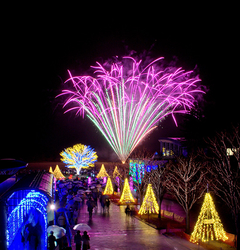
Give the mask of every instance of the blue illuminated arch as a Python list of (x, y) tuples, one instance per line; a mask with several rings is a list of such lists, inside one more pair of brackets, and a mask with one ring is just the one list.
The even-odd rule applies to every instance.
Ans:
[(33, 208), (37, 210), (43, 217), (43, 222), (41, 226), (43, 226), (44, 236), (44, 249), (47, 249), (47, 204), (49, 200), (47, 196), (37, 191), (33, 190), (20, 190), (13, 193), (8, 199), (8, 208), (7, 231), (7, 247), (9, 248), (12, 244), (16, 237), (29, 214), (30, 209)]

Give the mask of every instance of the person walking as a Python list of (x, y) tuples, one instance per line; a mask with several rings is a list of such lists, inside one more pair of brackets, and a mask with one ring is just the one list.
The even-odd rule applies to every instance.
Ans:
[(88, 209), (89, 215), (90, 220), (92, 217), (92, 213), (93, 209), (94, 205), (93, 207), (93, 202), (91, 198), (89, 198), (89, 200), (87, 202)]
[(105, 202), (106, 206), (107, 213), (109, 213), (110, 201), (111, 200), (107, 198)]
[(52, 230), (50, 233), (50, 236), (48, 238), (48, 247), (49, 245), (48, 249), (50, 250), (54, 250), (55, 248), (55, 242), (57, 241), (55, 236), (52, 234), (54, 234)]
[(125, 209), (125, 213), (128, 217), (130, 214), (130, 208), (128, 204), (127, 207)]
[(83, 244), (83, 248), (81, 249), (85, 250), (90, 249), (90, 242), (89, 244), (90, 239), (89, 234), (88, 236), (87, 231), (84, 231), (82, 238)]
[(78, 230), (76, 235), (74, 237), (74, 241), (76, 245), (76, 250), (80, 250), (81, 248), (81, 244), (82, 238), (80, 234), (80, 231)]

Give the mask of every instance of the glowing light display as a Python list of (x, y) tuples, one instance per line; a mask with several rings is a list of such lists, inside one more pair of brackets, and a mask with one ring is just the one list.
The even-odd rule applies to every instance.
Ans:
[(200, 240), (204, 242), (215, 239), (218, 240), (220, 239), (224, 241), (228, 239), (224, 230), (221, 221), (217, 212), (212, 198), (210, 194), (211, 193), (206, 193), (205, 196), (204, 201), (193, 232), (192, 232), (190, 240), (194, 243)]
[(103, 193), (103, 195), (112, 195), (114, 191), (113, 188), (112, 182), (110, 177), (108, 177), (107, 183), (105, 189)]
[(65, 177), (62, 173), (58, 165), (56, 165), (56, 167), (53, 173), (54, 177), (57, 179), (64, 179)]
[[(41, 241), (41, 245), (38, 245), (39, 249), (47, 249), (47, 210), (48, 198), (41, 193), (34, 190), (19, 190), (21, 191), (14, 192), (12, 196), (8, 200), (9, 214), (7, 222), (7, 243), (8, 249), (25, 249), (23, 243), (21, 240), (21, 230), (27, 223), (31, 222), (30, 214), (35, 221), (41, 228), (42, 235), (40, 235)], [(22, 195), (26, 197), (19, 201), (19, 199)], [(17, 245), (20, 248), (16, 248)]]
[(63, 157), (61, 159), (66, 165), (67, 163), (68, 168), (75, 168), (77, 172), (77, 175), (79, 175), (81, 168), (95, 167), (94, 166), (94, 162), (96, 162), (98, 157), (95, 151), (89, 146), (88, 146), (81, 144), (77, 144), (72, 147), (67, 148), (59, 154)]
[(50, 173), (54, 174), (53, 173), (53, 170), (51, 166), (50, 165), (49, 172)]
[(103, 163), (101, 166), (101, 168), (99, 172), (96, 177), (99, 178), (109, 177), (108, 173), (107, 173), (105, 168)]
[(145, 166), (144, 161), (140, 160), (130, 160), (129, 163), (129, 175), (131, 175), (133, 179), (134, 182), (139, 182), (137, 183), (141, 184), (142, 179), (144, 176), (145, 170)]
[(124, 163), (130, 154), (142, 139), (152, 131), (162, 119), (171, 114), (176, 125), (177, 123), (174, 114), (179, 113), (188, 113), (194, 106), (195, 98), (196, 94), (203, 93), (199, 88), (198, 84), (200, 80), (198, 77), (192, 77), (194, 71), (186, 71), (181, 68), (171, 67), (164, 67), (159, 65), (163, 57), (158, 58), (150, 63), (146, 67), (142, 66), (142, 61), (137, 61), (131, 57), (123, 57), (122, 63), (119, 61), (110, 65), (102, 65), (97, 62), (97, 66), (91, 67), (95, 69), (94, 73), (96, 77), (88, 76), (73, 76), (68, 70), (70, 78), (65, 82), (70, 82), (73, 87), (63, 90), (60, 95), (68, 95), (65, 106), (71, 103), (72, 105), (66, 112), (74, 110), (84, 117), (85, 112), (90, 120), (94, 123), (104, 136), (121, 161)]
[(117, 167), (116, 165), (113, 173), (113, 177), (115, 180), (116, 177), (120, 177), (121, 179), (122, 176), (119, 172)]
[(135, 201), (132, 195), (129, 184), (127, 177), (124, 182), (124, 186), (122, 194), (119, 201), (120, 204), (134, 203)]
[(159, 213), (159, 206), (156, 199), (154, 192), (152, 188), (152, 184), (148, 184), (145, 197), (144, 198), (143, 202), (138, 213), (142, 215), (142, 214), (151, 213)]

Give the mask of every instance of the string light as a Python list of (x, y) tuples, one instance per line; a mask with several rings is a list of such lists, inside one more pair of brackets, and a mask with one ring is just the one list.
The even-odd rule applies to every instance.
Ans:
[(129, 184), (127, 177), (124, 182), (124, 186), (123, 191), (121, 197), (119, 201), (119, 203), (128, 203), (135, 202), (135, 201), (132, 195)]
[(110, 177), (108, 177), (107, 183), (105, 189), (103, 193), (103, 195), (112, 195), (114, 191), (113, 188), (112, 182)]
[(116, 165), (113, 173), (113, 177), (115, 180), (116, 177), (120, 177), (121, 179), (122, 176), (119, 172), (117, 167)]
[(152, 188), (152, 184), (148, 184), (146, 194), (144, 198), (144, 200), (142, 204), (138, 213), (141, 215), (143, 214), (150, 213), (159, 213), (159, 206), (156, 199), (154, 192)]
[[(14, 193), (8, 201), (8, 214), (9, 214), (7, 222), (7, 246), (10, 247), (14, 240), (16, 235), (26, 219), (26, 218), (29, 214), (31, 208), (33, 208), (37, 210), (42, 215), (43, 215), (44, 222), (42, 226), (43, 226), (44, 236), (44, 244), (46, 249), (47, 247), (47, 208), (48, 200), (47, 196), (46, 196), (41, 193), (34, 190), (28, 191), (25, 190), (15, 191)], [(21, 197), (25, 196), (25, 198)], [(20, 200), (18, 199), (23, 198)]]
[(53, 170), (51, 166), (50, 165), (49, 173), (52, 173), (53, 175)]
[(108, 173), (107, 173), (105, 168), (103, 163), (101, 167), (101, 168), (97, 176), (95, 177), (100, 178), (109, 177)]
[(58, 179), (64, 179), (65, 177), (62, 173), (58, 165), (56, 165), (56, 167), (53, 173), (55, 178)]
[(132, 176), (134, 182), (139, 182), (137, 183), (141, 184), (141, 181), (144, 176), (145, 170), (145, 165), (143, 161), (141, 160), (130, 160), (129, 163), (129, 175)]
[(222, 225), (221, 221), (217, 212), (212, 198), (210, 194), (211, 193), (206, 193), (205, 196), (204, 200), (198, 219), (194, 228), (194, 230), (191, 235), (190, 241), (194, 243), (200, 240), (204, 242), (215, 239), (218, 240), (220, 239), (224, 241), (228, 239)]
[(75, 168), (77, 172), (77, 175), (79, 175), (81, 168), (95, 167), (94, 166), (94, 162), (96, 162), (98, 157), (95, 151), (89, 146), (88, 146), (81, 144), (77, 144), (72, 147), (67, 148), (59, 154), (62, 156), (61, 161), (63, 161), (66, 165), (67, 163), (68, 168)]

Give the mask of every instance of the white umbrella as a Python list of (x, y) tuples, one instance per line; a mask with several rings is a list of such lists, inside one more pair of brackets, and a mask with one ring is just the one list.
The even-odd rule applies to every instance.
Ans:
[(83, 191), (86, 192), (91, 192), (91, 190), (85, 190), (87, 191)]
[(62, 237), (62, 236), (66, 234), (66, 230), (62, 227), (60, 227), (56, 225), (52, 225), (47, 228), (47, 233), (51, 233), (49, 232), (53, 231), (54, 235), (57, 239)]
[(87, 231), (91, 230), (91, 227), (86, 224), (82, 223), (78, 224), (73, 227), (74, 230)]

